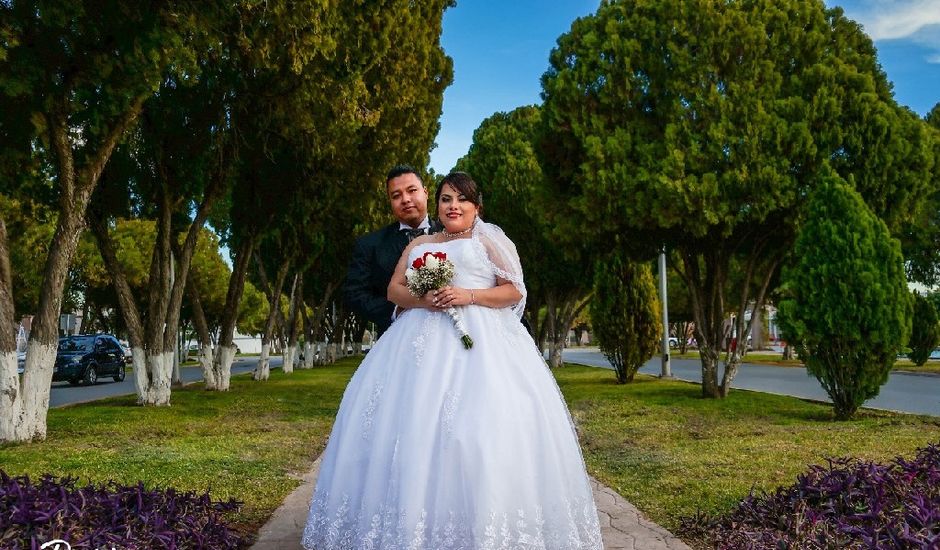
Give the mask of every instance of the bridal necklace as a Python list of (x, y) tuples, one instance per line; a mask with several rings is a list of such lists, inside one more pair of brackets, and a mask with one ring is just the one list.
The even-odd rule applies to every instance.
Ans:
[(476, 223), (476, 218), (473, 223), (467, 228), (463, 230), (456, 232), (451, 233), (445, 230), (442, 231), (443, 236), (447, 239), (452, 239), (466, 234), (470, 232), (474, 227)]

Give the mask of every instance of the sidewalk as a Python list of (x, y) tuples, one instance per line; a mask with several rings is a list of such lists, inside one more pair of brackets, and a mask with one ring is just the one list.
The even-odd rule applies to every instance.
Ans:
[[(605, 549), (610, 550), (689, 550), (688, 546), (667, 531), (647, 519), (632, 505), (611, 489), (591, 478), (591, 482), (598, 511)], [(259, 538), (250, 550), (296, 550), (301, 548), (300, 540), (306, 519), (320, 463), (319, 457), (310, 471), (304, 476), (302, 485), (290, 494), (259, 532)]]

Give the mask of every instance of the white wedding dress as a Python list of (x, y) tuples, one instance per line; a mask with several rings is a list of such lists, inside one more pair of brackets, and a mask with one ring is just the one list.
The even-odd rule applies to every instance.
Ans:
[[(429, 550), (484, 549), (603, 549), (598, 518), (575, 431), (560, 391), (534, 343), (511, 309), (494, 309), (475, 305), (458, 308), (475, 345), (465, 350), (450, 316), (419, 308), (404, 312), (365, 357), (346, 389), (324, 454), (302, 541), (306, 549), (425, 549)], [(492, 288), (496, 280), (493, 267), (481, 259), (471, 238), (439, 243), (418, 244), (412, 251), (410, 261), (427, 251), (444, 251), (456, 267), (455, 287)]]

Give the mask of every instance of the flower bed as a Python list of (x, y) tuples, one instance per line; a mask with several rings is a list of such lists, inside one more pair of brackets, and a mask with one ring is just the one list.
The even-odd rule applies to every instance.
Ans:
[(227, 526), (224, 514), (238, 509), (240, 503), (233, 500), (226, 502), (213, 502), (208, 494), (182, 493), (173, 489), (147, 490), (142, 483), (135, 486), (123, 486), (113, 482), (102, 485), (77, 486), (77, 478), (45, 476), (35, 483), (25, 476), (11, 477), (0, 469), (0, 549), (34, 548), (53, 540), (63, 541), (73, 548), (141, 549), (148, 548), (201, 548), (224, 549), (245, 546), (246, 540)]
[(940, 445), (934, 444), (918, 450), (915, 459), (908, 461), (900, 457), (887, 464), (847, 459), (830, 460), (828, 466), (813, 466), (790, 487), (782, 487), (770, 494), (751, 494), (727, 515), (714, 519), (700, 515), (683, 521), (682, 534), (694, 539), (706, 541), (718, 548), (778, 549), (881, 548), (940, 548)]

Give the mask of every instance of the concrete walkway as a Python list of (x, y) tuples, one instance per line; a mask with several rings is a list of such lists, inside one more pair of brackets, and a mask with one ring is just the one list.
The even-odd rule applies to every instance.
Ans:
[[(605, 550), (689, 550), (688, 546), (667, 531), (647, 519), (632, 505), (611, 489), (591, 478), (591, 482), (600, 522)], [(306, 520), (320, 462), (319, 457), (310, 471), (304, 476), (302, 485), (292, 492), (259, 532), (259, 538), (250, 550), (300, 550), (300, 540)]]

